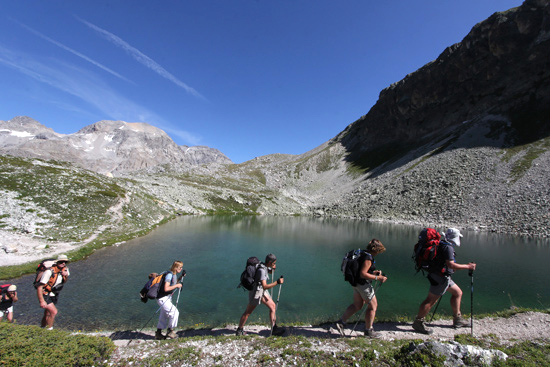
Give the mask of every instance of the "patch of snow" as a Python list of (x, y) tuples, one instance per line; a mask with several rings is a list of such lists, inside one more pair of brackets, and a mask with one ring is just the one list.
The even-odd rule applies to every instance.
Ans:
[(34, 137), (34, 134), (28, 132), (22, 131), (15, 131), (7, 129), (2, 129), (0, 132), (9, 132), (10, 134), (10, 135), (23, 138), (28, 137)]

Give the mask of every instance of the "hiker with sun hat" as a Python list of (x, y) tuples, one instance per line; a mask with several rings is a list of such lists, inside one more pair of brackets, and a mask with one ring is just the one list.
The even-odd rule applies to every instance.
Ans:
[(8, 322), (13, 322), (13, 303), (18, 302), (17, 290), (17, 286), (13, 284), (10, 285), (2, 286), (0, 292), (0, 322), (5, 314)]
[(44, 309), (44, 314), (41, 323), (41, 327), (52, 330), (55, 319), (58, 312), (56, 305), (58, 301), (58, 295), (64, 285), (68, 280), (69, 272), (67, 265), (69, 261), (68, 257), (65, 255), (59, 255), (54, 264), (49, 268), (45, 269), (40, 278), (36, 287), (38, 300), (41, 308)]
[(462, 289), (450, 278), (455, 270), (467, 269), (473, 272), (476, 268), (476, 263), (462, 264), (455, 263), (455, 248), (461, 246), (460, 239), (463, 236), (457, 228), (448, 228), (439, 246), (440, 247), (434, 260), (434, 265), (430, 267), (428, 277), (430, 284), (429, 292), (427, 297), (421, 304), (417, 315), (412, 325), (413, 329), (417, 332), (425, 334), (430, 334), (434, 333), (424, 325), (424, 319), (436, 302), (448, 291), (452, 294), (450, 301), (453, 314), (453, 327), (457, 328), (470, 326), (470, 322), (462, 318), (460, 309), (462, 294)]

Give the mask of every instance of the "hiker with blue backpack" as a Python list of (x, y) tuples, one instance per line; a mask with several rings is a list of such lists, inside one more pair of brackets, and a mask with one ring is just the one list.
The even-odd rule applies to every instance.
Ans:
[[(472, 262), (468, 264), (459, 264), (455, 262), (455, 248), (461, 246), (460, 237), (464, 237), (457, 228), (449, 228), (442, 238), (438, 232), (431, 228), (423, 229), (419, 237), (418, 252), (415, 247), (416, 258), (424, 257), (426, 261), (423, 268), (428, 271), (428, 278), (430, 285), (428, 296), (421, 304), (418, 312), (412, 326), (415, 331), (425, 334), (432, 334), (434, 331), (425, 327), (424, 319), (436, 302), (448, 291), (452, 294), (450, 302), (453, 313), (453, 327), (457, 328), (462, 327), (469, 327), (470, 323), (466, 320), (462, 318), (460, 308), (461, 304), (462, 292), (460, 288), (451, 278), (455, 270), (468, 270), (472, 273), (476, 268), (476, 264)], [(430, 247), (424, 245), (426, 256), (420, 256), (421, 249), (420, 242), (422, 241), (434, 244)], [(428, 248), (430, 249), (433, 255), (430, 256)], [(427, 242), (423, 237), (427, 235)]]
[[(179, 312), (176, 306), (172, 302), (172, 294), (178, 289), (182, 289), (181, 276), (178, 281), (177, 274), (183, 271), (183, 261), (174, 261), (169, 271), (165, 272), (163, 275), (163, 279), (161, 280), (156, 301), (160, 308), (160, 314), (155, 335), (155, 340), (173, 339), (178, 336), (174, 330), (177, 326), (179, 317)], [(164, 328), (168, 329), (166, 335), (163, 335), (162, 332)]]
[(375, 338), (380, 334), (374, 331), (373, 326), (375, 316), (378, 304), (373, 286), (373, 282), (379, 282), (381, 284), (387, 281), (387, 277), (380, 270), (376, 270), (374, 257), (382, 253), (386, 250), (383, 244), (377, 239), (372, 239), (367, 246), (365, 250), (360, 250), (350, 251), (344, 258), (342, 265), (342, 271), (344, 272), (345, 278), (352, 286), (354, 290), (353, 295), (353, 303), (350, 304), (340, 319), (336, 322), (336, 327), (342, 336), (345, 336), (345, 323), (349, 318), (364, 307), (367, 302), (367, 307), (365, 315), (365, 329), (364, 334), (366, 337)]
[(253, 264), (247, 261), (247, 269), (255, 268), (255, 271), (249, 273), (253, 280), (250, 287), (245, 283), (245, 279), (246, 269), (241, 278), (241, 283), (245, 288), (249, 290), (248, 294), (249, 298), (247, 307), (241, 317), (236, 333), (237, 336), (247, 335), (243, 328), (248, 318), (259, 304), (263, 303), (269, 308), (269, 316), (271, 324), (271, 334), (276, 336), (284, 333), (285, 329), (276, 325), (276, 305), (269, 293), (268, 290), (283, 284), (284, 280), (282, 276), (273, 282), (267, 284), (268, 278), (268, 274), (273, 272), (276, 268), (277, 257), (272, 254), (268, 254), (264, 263)]

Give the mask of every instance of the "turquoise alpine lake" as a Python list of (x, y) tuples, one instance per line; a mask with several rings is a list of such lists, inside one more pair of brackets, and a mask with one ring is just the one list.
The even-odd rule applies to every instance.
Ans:
[[(237, 323), (247, 304), (248, 294), (237, 286), (248, 257), (255, 256), (263, 260), (268, 253), (274, 253), (278, 258), (274, 279), (284, 275), (284, 285), (273, 289), (275, 301), (279, 296), (278, 323), (316, 324), (338, 319), (352, 300), (353, 290), (343, 278), (340, 267), (344, 254), (351, 249), (364, 248), (372, 238), (379, 238), (388, 250), (376, 257), (376, 266), (388, 276), (388, 281), (377, 290), (378, 319), (397, 319), (402, 316), (414, 317), (421, 302), (427, 294), (429, 283), (422, 273), (416, 273), (412, 259), (412, 250), (422, 227), (325, 218), (242, 216), (185, 216), (169, 222), (143, 237), (97, 251), (87, 259), (70, 264), (71, 277), (60, 294), (55, 326), (75, 330), (123, 330), (156, 327), (158, 306), (154, 300), (142, 304), (138, 293), (146, 282), (149, 273), (167, 271), (174, 260), (182, 260), (187, 273), (179, 299), (180, 327), (215, 327)], [(456, 262), (461, 263), (476, 262), (478, 267), (474, 274), (474, 314), (504, 310), (514, 306), (546, 309), (550, 307), (549, 281), (550, 277), (550, 242), (546, 240), (470, 231), (463, 231), (462, 246), (456, 249)], [(31, 275), (9, 281), (19, 286), (19, 300), (13, 309), (18, 323), (39, 325), (43, 312), (39, 307)], [(471, 279), (466, 271), (458, 271), (452, 278), (463, 290), (462, 313), (470, 314)], [(250, 317), (248, 323), (267, 323), (267, 308), (261, 304)], [(449, 297), (447, 293), (436, 312), (450, 315)], [(179, 296), (176, 292), (173, 296), (174, 304)], [(350, 321), (358, 320), (356, 314)]]

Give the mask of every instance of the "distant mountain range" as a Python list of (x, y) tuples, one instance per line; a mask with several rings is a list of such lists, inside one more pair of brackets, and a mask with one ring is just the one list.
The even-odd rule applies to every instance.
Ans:
[[(402, 222), (425, 226), (452, 226), (508, 233), (550, 236), (550, 0), (526, 0), (520, 7), (497, 13), (473, 27), (463, 41), (449, 47), (436, 59), (382, 91), (378, 101), (367, 114), (351, 124), (337, 136), (314, 149), (299, 155), (272, 154), (234, 165), (225, 155), (211, 147), (179, 147), (164, 132), (147, 124), (132, 124), (119, 121), (102, 121), (86, 127), (74, 134), (60, 135), (26, 116), (0, 122), (0, 154), (67, 161), (97, 172), (113, 174), (126, 199), (147, 198), (147, 206), (137, 202), (135, 208), (160, 205), (158, 212), (195, 214), (212, 213), (307, 215)], [(16, 212), (25, 210), (25, 206), (8, 198), (23, 196), (10, 177), (3, 188), (11, 214), (3, 214), (0, 207), (0, 226), (3, 216), (17, 218)], [(9, 158), (6, 165), (42, 166)], [(24, 226), (15, 224), (10, 226), (15, 229)], [(153, 226), (157, 217), (150, 219)]]
[(62, 135), (55, 132), (29, 117), (20, 116), (7, 121), (0, 121), (0, 154), (8, 154), (17, 156), (59, 160), (72, 162), (82, 167), (101, 173), (118, 173), (149, 168), (165, 164), (175, 166), (193, 166), (216, 163), (228, 164), (233, 162), (218, 150), (204, 146), (178, 146), (164, 131), (146, 123), (130, 123), (119, 121), (101, 121), (85, 127), (73, 134)]

